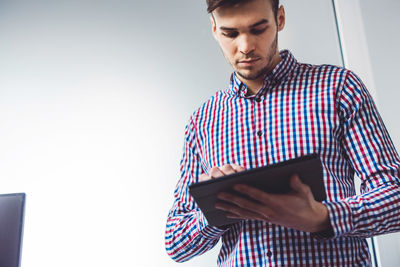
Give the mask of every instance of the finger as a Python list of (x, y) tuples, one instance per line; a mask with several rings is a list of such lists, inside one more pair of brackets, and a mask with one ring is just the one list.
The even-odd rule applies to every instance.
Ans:
[(201, 175), (200, 175), (198, 179), (200, 180), (198, 181), (206, 181), (211, 179), (211, 177), (204, 173)]
[(225, 165), (220, 168), (222, 172), (226, 175), (232, 174), (236, 172), (234, 168), (233, 169), (232, 165), (228, 164), (226, 165)]
[(226, 216), (227, 218), (236, 219), (254, 220), (264, 221), (268, 221), (268, 219), (264, 217), (258, 215), (258, 214), (250, 212), (245, 210), (240, 210), (242, 211), (237, 211), (237, 214), (231, 213), (227, 213)]
[(227, 193), (223, 192), (225, 193), (222, 193), (218, 194), (218, 199), (220, 199), (233, 204), (238, 207), (245, 210), (250, 211), (253, 213), (258, 214), (262, 216), (266, 216), (268, 217), (271, 213), (271, 209), (266, 206), (260, 204), (255, 202), (236, 195)]
[(210, 173), (210, 177), (212, 178), (216, 178), (221, 177), (225, 175), (220, 169), (221, 168), (216, 167), (212, 167), (214, 168), (211, 168)]
[(238, 184), (233, 187), (234, 190), (239, 192), (243, 194), (264, 204), (268, 205), (272, 205), (273, 199), (271, 195), (254, 187), (242, 184)]
[(303, 183), (302, 182), (297, 174), (294, 174), (290, 179), (290, 185), (293, 190), (297, 192), (301, 193), (305, 195), (309, 195), (311, 192), (309, 186)]
[(224, 211), (226, 215), (226, 217), (231, 218), (238, 219), (259, 220), (267, 220), (267, 218), (261, 215), (251, 211), (223, 202), (217, 202), (215, 207), (220, 210)]
[(245, 170), (245, 168), (237, 164), (231, 164), (232, 168), (236, 171), (234, 172), (240, 172)]
[(245, 218), (240, 218), (238, 215), (225, 211), (225, 216), (228, 218), (240, 219), (244, 219)]

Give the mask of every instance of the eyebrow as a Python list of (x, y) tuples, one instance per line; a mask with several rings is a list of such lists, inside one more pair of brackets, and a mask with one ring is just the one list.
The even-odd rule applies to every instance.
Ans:
[[(268, 20), (267, 19), (263, 19), (259, 21), (251, 25), (250, 24), (250, 28), (253, 28), (259, 26), (259, 25), (268, 23)], [(220, 30), (229, 31), (237, 30), (237, 28), (233, 28), (222, 26), (221, 25)]]

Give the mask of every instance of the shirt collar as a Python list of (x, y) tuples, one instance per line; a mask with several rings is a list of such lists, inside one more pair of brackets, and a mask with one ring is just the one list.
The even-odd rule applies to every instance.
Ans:
[[(276, 65), (274, 69), (266, 74), (264, 80), (264, 86), (258, 91), (257, 95), (265, 93), (265, 88), (269, 83), (277, 84), (281, 83), (284, 79), (288, 77), (289, 73), (296, 67), (297, 61), (293, 55), (289, 50), (281, 50), (279, 53), (282, 60)], [(247, 88), (245, 84), (239, 80), (235, 71), (231, 76), (229, 90), (235, 94), (241, 97), (245, 97), (247, 92)]]

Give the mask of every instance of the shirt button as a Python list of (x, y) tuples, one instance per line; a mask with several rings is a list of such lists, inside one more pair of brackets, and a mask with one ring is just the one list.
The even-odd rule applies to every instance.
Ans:
[(258, 103), (262, 101), (262, 99), (260, 98), (256, 98), (256, 102), (258, 102)]
[(258, 135), (259, 137), (263, 135), (263, 132), (262, 131), (258, 131), (257, 133), (257, 137)]
[(272, 255), (272, 253), (269, 249), (266, 255), (269, 257), (273, 256)]

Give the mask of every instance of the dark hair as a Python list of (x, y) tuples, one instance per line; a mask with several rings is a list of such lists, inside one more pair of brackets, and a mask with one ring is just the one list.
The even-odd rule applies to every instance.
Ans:
[[(212, 13), (213, 11), (219, 7), (226, 6), (232, 6), (236, 4), (244, 2), (250, 0), (206, 0), (207, 4), (207, 11), (208, 13)], [(279, 8), (279, 0), (269, 0), (271, 3), (275, 18), (277, 17), (277, 13)]]

